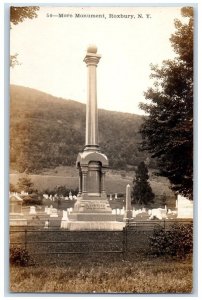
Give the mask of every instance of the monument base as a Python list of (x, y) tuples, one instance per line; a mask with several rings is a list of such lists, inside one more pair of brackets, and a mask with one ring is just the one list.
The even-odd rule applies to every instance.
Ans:
[(80, 213), (112, 213), (112, 210), (110, 206), (107, 198), (102, 196), (93, 196), (85, 195), (83, 196), (78, 198), (74, 206), (74, 208), (73, 212)]
[(80, 231), (84, 230), (96, 231), (117, 231), (122, 231), (125, 226), (125, 222), (107, 221), (108, 222), (98, 221), (70, 221), (68, 225), (68, 229), (71, 231)]
[(112, 215), (112, 210), (109, 204), (108, 200), (105, 195), (98, 196), (86, 195), (82, 195), (84, 196), (78, 198), (77, 202), (75, 203), (73, 211), (69, 214), (69, 217), (70, 221), (101, 222), (109, 222), (116, 221), (116, 215)]
[(76, 213), (78, 212), (71, 212), (69, 215), (70, 222), (71, 221), (88, 221), (92, 222), (91, 221), (95, 222), (116, 221), (116, 215), (112, 215), (111, 213), (107, 213), (103, 212), (104, 213), (93, 212), (85, 213), (87, 212), (81, 213), (83, 212)]

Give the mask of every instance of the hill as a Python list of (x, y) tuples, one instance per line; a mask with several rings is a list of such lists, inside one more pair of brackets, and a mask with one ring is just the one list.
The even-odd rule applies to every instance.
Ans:
[[(20, 172), (38, 173), (44, 168), (50, 168), (58, 166), (74, 166), (78, 152), (82, 151), (85, 141), (85, 105), (76, 101), (58, 98), (37, 90), (20, 86), (11, 85), (10, 92), (10, 167)], [(134, 166), (148, 157), (148, 153), (142, 153), (138, 151), (138, 146), (141, 140), (139, 132), (139, 128), (143, 121), (142, 116), (127, 113), (115, 112), (100, 109), (98, 113), (99, 115), (99, 138), (102, 151), (108, 156), (111, 168), (118, 169), (127, 169), (127, 167)]]

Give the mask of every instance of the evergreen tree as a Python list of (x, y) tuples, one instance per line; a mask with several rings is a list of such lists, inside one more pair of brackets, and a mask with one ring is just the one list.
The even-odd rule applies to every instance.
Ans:
[(155, 196), (148, 181), (149, 177), (148, 173), (148, 169), (144, 162), (141, 162), (138, 166), (133, 183), (133, 187), (131, 195), (132, 199), (132, 202), (139, 205), (149, 205), (152, 203), (153, 203), (154, 196)]
[(161, 197), (161, 204), (163, 207), (164, 209), (165, 205), (167, 205), (167, 197), (165, 191)]
[(170, 41), (177, 56), (172, 60), (167, 60), (163, 61), (162, 67), (156, 66), (152, 66), (152, 71), (151, 78), (156, 79), (153, 88), (149, 88), (144, 97), (149, 100), (149, 104), (140, 104), (140, 106), (148, 115), (145, 119), (144, 123), (141, 129), (141, 133), (143, 138), (142, 149), (152, 153), (152, 157), (157, 158), (160, 175), (165, 176), (170, 180), (172, 190), (192, 199), (193, 195), (193, 26), (194, 22), (193, 17), (193, 7), (185, 7), (181, 9), (182, 16), (186, 19), (184, 23), (175, 19), (176, 32), (171, 36)]
[(18, 190), (19, 192), (23, 191), (25, 192), (32, 193), (33, 191), (33, 184), (31, 180), (28, 176), (24, 176), (26, 177), (20, 177), (18, 180), (17, 184)]
[(9, 191), (11, 192), (15, 192), (16, 190), (16, 188), (14, 184), (10, 183)]

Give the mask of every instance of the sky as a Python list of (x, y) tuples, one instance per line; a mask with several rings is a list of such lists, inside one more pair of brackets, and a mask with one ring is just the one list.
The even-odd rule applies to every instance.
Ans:
[[(83, 103), (87, 102), (87, 69), (83, 60), (85, 56), (87, 47), (91, 44), (95, 44), (98, 49), (98, 53), (102, 56), (97, 68), (97, 91), (98, 107), (109, 110), (141, 114), (145, 113), (138, 106), (140, 102), (145, 102), (144, 93), (153, 83), (149, 77), (151, 73), (150, 63), (161, 65), (163, 60), (175, 57), (169, 38), (175, 31), (174, 18), (181, 19), (180, 7), (54, 7), (40, 7), (37, 19), (28, 19), (17, 25), (13, 25), (10, 34), (10, 54), (18, 53), (18, 59), (21, 64), (10, 70), (10, 83), (37, 89), (58, 97), (75, 100)], [(75, 14), (104, 14), (105, 18), (76, 18)], [(116, 15), (133, 15), (128, 18), (109, 18), (109, 14)], [(72, 14), (74, 17), (57, 17), (61, 14)], [(138, 18), (138, 14), (142, 14), (143, 18)], [(57, 15), (50, 18), (50, 14)]]

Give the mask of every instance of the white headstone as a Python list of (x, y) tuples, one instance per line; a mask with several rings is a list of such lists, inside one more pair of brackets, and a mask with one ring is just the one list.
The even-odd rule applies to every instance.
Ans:
[(167, 219), (167, 208), (166, 210), (161, 208), (157, 208), (155, 209), (149, 210), (148, 213), (150, 216), (149, 220), (150, 219), (153, 219), (155, 217), (159, 219), (159, 220), (166, 219)]
[(63, 210), (63, 215), (62, 220), (68, 220), (68, 218), (67, 211)]
[(136, 217), (136, 212), (134, 208), (132, 211), (132, 217)]
[(36, 210), (35, 206), (30, 206), (30, 209), (29, 214), (36, 214)]
[(46, 213), (50, 215), (51, 214), (51, 210), (52, 210), (49, 206), (46, 211)]
[(61, 222), (60, 228), (67, 229), (68, 227), (68, 223), (69, 221), (67, 211), (63, 210), (63, 216)]
[(180, 195), (178, 195), (177, 202), (177, 218), (193, 218), (193, 201), (190, 200)]
[(49, 227), (49, 221), (45, 221), (44, 229), (48, 229)]
[(52, 208), (51, 212), (50, 217), (58, 217), (57, 209), (56, 208)]

